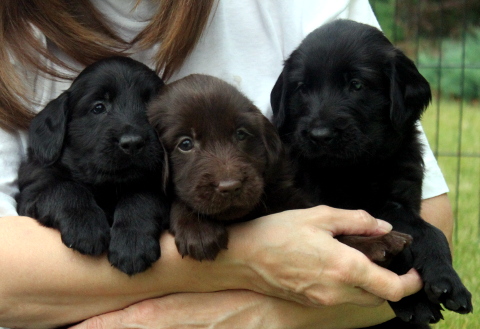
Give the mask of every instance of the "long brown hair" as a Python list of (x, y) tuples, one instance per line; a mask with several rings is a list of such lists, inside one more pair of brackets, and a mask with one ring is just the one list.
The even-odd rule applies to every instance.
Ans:
[[(12, 130), (27, 128), (34, 113), (29, 109), (33, 103), (28, 88), (18, 73), (18, 66), (31, 70), (38, 70), (39, 73), (55, 79), (71, 79), (78, 73), (46, 50), (36, 35), (33, 26), (46, 36), (47, 40), (55, 45), (73, 59), (83, 65), (88, 65), (102, 58), (122, 54), (127, 55), (132, 47), (148, 48), (159, 42), (163, 42), (154, 60), (158, 72), (162, 72), (163, 79), (168, 79), (182, 64), (193, 49), (206, 25), (215, 0), (157, 0), (159, 8), (145, 29), (131, 42), (123, 40), (110, 29), (107, 21), (88, 0), (0, 0), (0, 128)], [(45, 58), (68, 70), (72, 74), (62, 74), (45, 65)], [(137, 0), (137, 4), (142, 0)]]

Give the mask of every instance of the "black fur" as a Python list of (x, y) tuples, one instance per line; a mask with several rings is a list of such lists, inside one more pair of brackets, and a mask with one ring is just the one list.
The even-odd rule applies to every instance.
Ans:
[(472, 312), (471, 296), (453, 268), (448, 243), (442, 232), (422, 219), (420, 213), (423, 172), (422, 152), (416, 123), (431, 100), (431, 91), (428, 83), (418, 71), (413, 62), (391, 44), (381, 31), (373, 27), (347, 20), (338, 20), (319, 28), (310, 34), (289, 57), (271, 95), (275, 124), (288, 148), (297, 170), (296, 183), (314, 197), (313, 202), (348, 209), (364, 209), (376, 217), (389, 221), (396, 230), (413, 236), (413, 244), (396, 258), (389, 268), (398, 273), (404, 273), (413, 266), (418, 270), (426, 284), (422, 291), (391, 305), (398, 318), (374, 328), (428, 328), (427, 324), (441, 320), (441, 305), (459, 313)]
[(20, 165), (19, 184), (20, 192), (17, 198), (19, 214), (34, 217), (42, 224), (60, 230), (64, 244), (84, 254), (98, 255), (108, 250), (109, 261), (123, 272), (133, 274), (143, 271), (160, 257), (159, 238), (162, 227), (168, 218), (169, 208), (162, 186), (163, 150), (154, 130), (148, 122), (146, 114), (146, 103), (163, 85), (162, 80), (150, 69), (137, 61), (123, 57), (114, 57), (94, 63), (81, 72), (68, 89), (50, 103), (33, 119), (29, 129), (28, 159)]

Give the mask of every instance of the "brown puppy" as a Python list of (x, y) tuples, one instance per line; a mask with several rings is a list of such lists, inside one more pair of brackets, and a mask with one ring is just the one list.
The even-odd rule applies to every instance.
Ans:
[[(148, 113), (150, 121), (156, 129), (169, 157), (169, 174), (176, 198), (172, 206), (170, 228), (175, 237), (178, 249), (182, 256), (188, 255), (199, 260), (213, 260), (220, 250), (227, 247), (228, 239), (226, 223), (249, 220), (268, 214), (294, 208), (304, 208), (310, 206), (293, 186), (293, 177), (276, 129), (248, 99), (234, 87), (219, 79), (203, 75), (192, 75), (165, 86), (149, 106)], [(381, 238), (374, 238), (371, 244), (362, 240), (362, 247), (355, 246), (377, 261), (384, 260), (385, 255), (395, 254), (404, 248), (406, 236), (389, 235)], [(357, 238), (348, 238), (349, 245), (355, 245)]]

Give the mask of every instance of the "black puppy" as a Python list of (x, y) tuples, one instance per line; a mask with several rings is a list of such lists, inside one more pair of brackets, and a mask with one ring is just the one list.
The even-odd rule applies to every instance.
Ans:
[(453, 268), (448, 243), (442, 232), (422, 219), (419, 214), (420, 210), (423, 173), (422, 151), (416, 124), (432, 97), (429, 84), (418, 71), (412, 61), (390, 43), (381, 31), (373, 27), (347, 20), (339, 20), (319, 28), (310, 34), (289, 57), (271, 95), (275, 123), (297, 168), (296, 183), (312, 196), (314, 203), (349, 209), (365, 209), (374, 216), (389, 221), (396, 230), (410, 234), (413, 238), (413, 244), (394, 260), (390, 268), (398, 273), (404, 273), (413, 266), (418, 270), (425, 284), (423, 291), (391, 305), (398, 317), (378, 328), (427, 328), (426, 323), (435, 322), (442, 318), (440, 304), (459, 313), (472, 312), (471, 296)]
[(34, 217), (43, 225), (59, 229), (64, 244), (84, 254), (98, 255), (108, 250), (109, 261), (116, 267), (130, 275), (143, 271), (160, 257), (159, 237), (163, 224), (168, 218), (168, 204), (162, 188), (163, 149), (146, 117), (146, 103), (163, 85), (162, 80), (146, 66), (132, 59), (121, 57), (114, 57), (96, 62), (82, 71), (67, 90), (51, 102), (33, 119), (29, 129), (29, 142), (28, 157), (19, 170), (19, 194), (17, 198), (19, 214)]

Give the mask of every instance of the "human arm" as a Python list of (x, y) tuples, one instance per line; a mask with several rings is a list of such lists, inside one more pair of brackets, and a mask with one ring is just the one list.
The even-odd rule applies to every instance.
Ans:
[(453, 218), (453, 214), (448, 196), (446, 193), (430, 198), (423, 200), (421, 206), (421, 215), (426, 221), (440, 229), (445, 235), (448, 241), (451, 249), (452, 247), (453, 227), (454, 223)]
[[(224, 328), (241, 327), (246, 329), (270, 328), (290, 328), (356, 328), (384, 322), (395, 316), (388, 303), (384, 303), (377, 307), (362, 307), (350, 304), (344, 304), (319, 308), (307, 307), (297, 303), (267, 296), (249, 291), (225, 291), (216, 293), (198, 294), (178, 294), (139, 303), (122, 310), (94, 317), (78, 325), (75, 329), (89, 328), (94, 329), (101, 329), (113, 327), (124, 328), (135, 326), (147, 328), (167, 328), (171, 327), (196, 328), (208, 327), (215, 323), (215, 328)], [(422, 217), (442, 230), (450, 241), (453, 224), (452, 213), (447, 195), (443, 194), (422, 201)], [(183, 316), (186, 309), (188, 309), (188, 317)]]
[(347, 304), (318, 308), (307, 307), (297, 303), (244, 290), (236, 290), (211, 293), (195, 293), (177, 294), (138, 303), (125, 309), (91, 318), (73, 327), (72, 329), (142, 328), (149, 329), (183, 328), (188, 329), (210, 328), (225, 329), (237, 328), (250, 329), (307, 329), (311, 328), (336, 329), (356, 328), (368, 326), (387, 321), (395, 316), (386, 302), (377, 307), (363, 307)]
[[(98, 257), (84, 256), (64, 246), (57, 231), (40, 225), (29, 217), (2, 217), (0, 221), (0, 233), (2, 240), (0, 247), (0, 317), (0, 326), (13, 327), (51, 327), (75, 322), (97, 314), (121, 308), (138, 301), (179, 291), (209, 291), (225, 289), (233, 283), (233, 278), (242, 278), (242, 269), (237, 267), (232, 263), (227, 264), (220, 262), (211, 267), (212, 263), (202, 263), (187, 259), (181, 260), (169, 235), (162, 237), (163, 256), (152, 269), (132, 277), (128, 276), (112, 267), (104, 256)], [(210, 280), (213, 270), (223, 280), (216, 282)], [(196, 275), (190, 276), (193, 271)]]
[[(172, 237), (168, 234), (162, 235), (162, 257), (151, 269), (143, 273), (130, 277), (111, 267), (105, 257), (96, 258), (81, 255), (64, 246), (57, 231), (40, 226), (28, 217), (3, 217), (0, 222), (0, 232), (2, 239), (0, 246), (0, 304), (0, 326), (49, 327), (75, 322), (99, 314), (120, 309), (139, 301), (176, 292), (207, 292), (232, 289), (246, 289), (311, 305), (334, 305), (346, 302), (370, 306), (379, 304), (385, 299), (396, 300), (420, 289), (421, 283), (417, 275), (398, 276), (369, 262), (365, 256), (357, 251), (342, 245), (332, 237), (338, 234), (382, 234), (386, 230), (379, 228), (377, 221), (361, 211), (340, 210), (322, 206), (305, 210), (295, 210), (261, 218), (232, 228), (230, 236), (229, 250), (222, 252), (214, 262), (200, 262), (179, 256)], [(332, 258), (339, 258), (342, 262), (332, 262)], [(305, 229), (292, 230), (297, 226)]]

